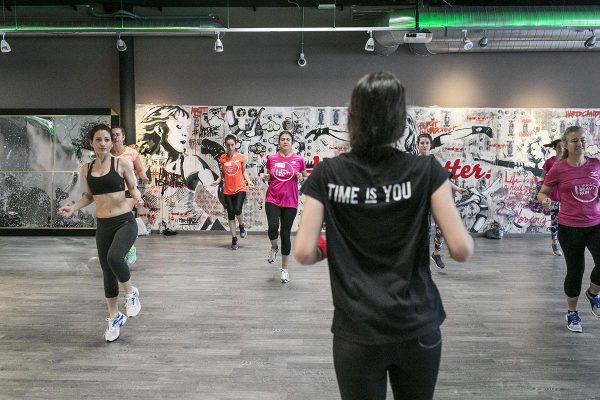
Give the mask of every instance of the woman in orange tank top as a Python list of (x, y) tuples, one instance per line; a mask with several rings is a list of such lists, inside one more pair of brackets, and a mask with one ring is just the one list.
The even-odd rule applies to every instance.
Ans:
[(238, 239), (236, 235), (236, 228), (235, 219), (237, 218), (239, 225), (240, 235), (243, 239), (247, 234), (244, 224), (242, 209), (245, 200), (247, 188), (254, 186), (245, 169), (245, 157), (236, 151), (236, 137), (233, 135), (227, 135), (224, 143), (226, 151), (219, 159), (221, 171), (220, 177), (211, 184), (217, 187), (223, 180), (223, 191), (228, 218), (228, 223), (232, 237), (231, 250), (238, 250)]

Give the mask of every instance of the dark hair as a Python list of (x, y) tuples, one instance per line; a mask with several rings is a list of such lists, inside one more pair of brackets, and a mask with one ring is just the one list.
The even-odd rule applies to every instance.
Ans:
[(419, 134), (417, 138), (417, 144), (418, 144), (421, 138), (427, 138), (429, 140), (430, 144), (433, 142), (432, 136), (429, 134)]
[(567, 142), (567, 135), (568, 135), (575, 132), (583, 132), (583, 128), (579, 126), (575, 125), (566, 128), (561, 138), (563, 146), (563, 154), (562, 158), (565, 159), (568, 157)]
[(121, 126), (117, 125), (118, 126), (112, 126), (111, 130), (112, 132), (112, 129), (120, 129), (122, 133), (123, 137), (123, 141), (126, 142), (127, 134), (125, 128)]
[(228, 136), (227, 134), (224, 140), (224, 144), (225, 143), (229, 140), (234, 140), (234, 142), (237, 142), (237, 138), (236, 136), (232, 134), (228, 134)]
[(369, 74), (360, 79), (353, 90), (348, 115), (348, 123), (352, 151), (370, 158), (376, 159), (389, 153), (388, 149), (393, 149), (391, 145), (401, 138), (405, 129), (407, 115), (405, 97), (405, 89), (394, 75), (388, 72), (378, 72)]
[(281, 131), (278, 136), (278, 142), (279, 142), (282, 136), (285, 135), (289, 135), (291, 137), (292, 143), (295, 141), (293, 134), (291, 132), (284, 130), (285, 131)]
[(93, 126), (91, 130), (90, 129), (89, 137), (90, 141), (93, 141), (94, 136), (98, 131), (102, 131), (103, 130), (108, 132), (112, 142), (112, 136), (111, 129), (108, 125), (104, 124), (98, 124), (94, 126)]

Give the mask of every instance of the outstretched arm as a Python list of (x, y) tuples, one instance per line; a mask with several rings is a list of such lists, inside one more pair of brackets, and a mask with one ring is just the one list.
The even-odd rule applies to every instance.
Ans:
[(86, 178), (87, 169), (88, 164), (87, 163), (82, 166), (80, 170), (79, 175), (83, 181), (84, 185), (84, 192), (79, 200), (73, 204), (64, 206), (59, 208), (57, 214), (64, 218), (68, 218), (72, 216), (74, 212), (94, 202), (94, 200), (88, 185)]
[(128, 189), (131, 195), (135, 202), (135, 205), (139, 207), (143, 206), (144, 204), (143, 200), (142, 200), (140, 191), (137, 189), (136, 180), (135, 176), (133, 171), (128, 163), (122, 162), (124, 163), (119, 163), (119, 168), (121, 171), (125, 180)]
[(472, 238), (465, 228), (460, 217), (457, 209), (453, 202), (452, 198), (450, 182), (446, 180), (431, 196), (431, 208), (434, 219), (439, 227), (446, 242), (449, 251), (452, 258), (457, 261), (462, 262), (466, 261), (473, 253), (474, 246)]
[(543, 184), (537, 196), (538, 201), (541, 203), (543, 208), (547, 210), (550, 208), (551, 202), (550, 195), (552, 191), (552, 187), (547, 186)]
[(294, 254), (297, 262), (304, 265), (308, 265), (316, 263), (324, 258), (324, 250), (326, 246), (323, 239), (321, 239), (321, 232), (324, 216), (324, 206), (321, 202), (310, 196), (306, 195), (302, 217), (296, 237)]

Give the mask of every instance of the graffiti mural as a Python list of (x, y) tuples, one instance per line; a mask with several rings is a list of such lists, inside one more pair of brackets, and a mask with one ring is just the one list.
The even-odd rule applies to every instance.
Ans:
[[(263, 173), (267, 156), (277, 151), (277, 137), (282, 130), (292, 132), (295, 142), (293, 150), (304, 158), (308, 172), (321, 160), (350, 150), (347, 122), (347, 109), (343, 107), (293, 107), (138, 105), (136, 111), (137, 143), (152, 179), (144, 194), (145, 205), (140, 214), (150, 228), (157, 230), (162, 226), (182, 230), (221, 230), (227, 227), (226, 216), (215, 189), (209, 184), (220, 174), (217, 159), (224, 150), (222, 145), (224, 136), (231, 133), (238, 138), (238, 151), (246, 157), (248, 173), (256, 186), (249, 190), (244, 208), (246, 224), (250, 230), (263, 231), (267, 229), (263, 203), (267, 185), (257, 178)], [(455, 200), (466, 227), (472, 232), (483, 232), (494, 224), (500, 225), (505, 233), (541, 233), (547, 231), (550, 221), (535, 199), (544, 161), (552, 155), (543, 145), (558, 137), (567, 126), (579, 124), (588, 132), (588, 153), (593, 156), (600, 153), (600, 110), (530, 109), (478, 109), (423, 107), (410, 107), (406, 132), (396, 147), (417, 154), (415, 141), (418, 134), (427, 133), (433, 137), (432, 153), (451, 174), (456, 184), (467, 189), (467, 193), (455, 195)]]
[(35, 116), (0, 116), (0, 228), (87, 228), (95, 226), (94, 211), (93, 205), (81, 211), (73, 218), (65, 220), (56, 216), (56, 210), (63, 205), (78, 200), (84, 190), (79, 175), (80, 166), (91, 159), (93, 154), (89, 146), (88, 133), (92, 126), (99, 123), (110, 124), (110, 116)]

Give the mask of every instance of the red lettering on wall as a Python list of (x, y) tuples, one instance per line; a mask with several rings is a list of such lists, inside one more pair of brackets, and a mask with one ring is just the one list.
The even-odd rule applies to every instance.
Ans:
[(490, 180), (491, 176), (491, 173), (483, 171), (479, 163), (477, 163), (472, 166), (466, 165), (462, 166), (459, 159), (455, 159), (453, 163), (446, 161), (444, 168), (451, 172), (454, 179), (459, 178), (463, 178), (465, 179), (473, 176), (477, 179), (485, 178)]

